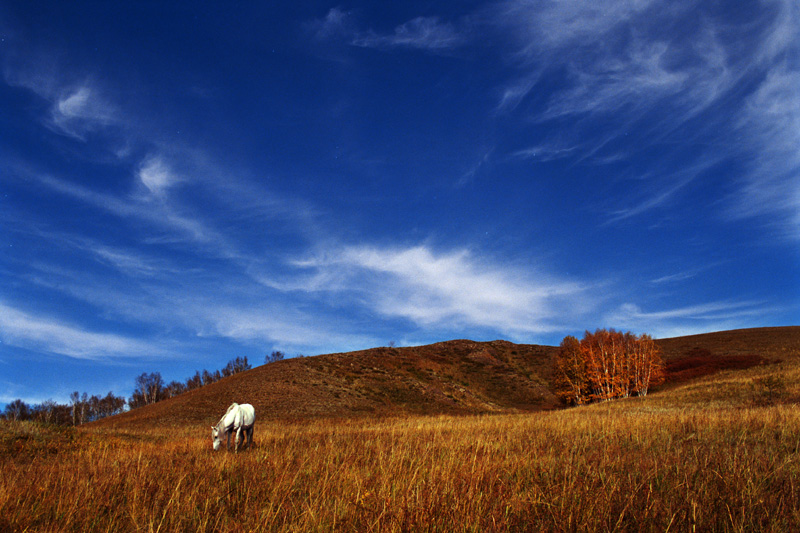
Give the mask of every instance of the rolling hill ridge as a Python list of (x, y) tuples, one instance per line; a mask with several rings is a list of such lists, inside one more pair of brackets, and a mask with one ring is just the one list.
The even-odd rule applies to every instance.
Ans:
[[(454, 340), (416, 347), (389, 347), (290, 359), (261, 366), (167, 400), (95, 422), (98, 426), (134, 427), (215, 423), (231, 402), (250, 403), (255, 406), (259, 420), (299, 420), (313, 418), (426, 414), (470, 414), (536, 411), (558, 408), (561, 404), (551, 391), (552, 357), (557, 347), (513, 343), (506, 341), (477, 342), (468, 340)], [(701, 377), (727, 368), (734, 369), (800, 358), (800, 326), (738, 330), (657, 340), (668, 366), (674, 373), (672, 382)]]

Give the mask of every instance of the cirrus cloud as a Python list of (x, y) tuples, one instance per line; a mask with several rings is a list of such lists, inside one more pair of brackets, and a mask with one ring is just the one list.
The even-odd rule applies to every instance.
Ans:
[(359, 29), (353, 14), (336, 7), (330, 10), (324, 18), (307, 23), (306, 28), (315, 40), (323, 42), (342, 41), (354, 46), (386, 50), (391, 49), (413, 49), (440, 53), (460, 47), (468, 42), (467, 31), (455, 24), (441, 21), (438, 17), (430, 17), (420, 16), (396, 26), (392, 32), (381, 32)]
[(157, 196), (163, 195), (167, 189), (178, 183), (181, 179), (172, 169), (162, 157), (152, 156), (143, 161), (138, 172), (138, 176), (144, 186), (153, 194)]
[(370, 246), (348, 246), (296, 264), (317, 271), (307, 285), (312, 291), (326, 290), (345, 294), (386, 317), (402, 318), (424, 327), (470, 326), (478, 328), (490, 328), (512, 335), (547, 332), (563, 327), (558, 321), (565, 310), (571, 308), (577, 313), (589, 301), (586, 285), (555, 276), (497, 264), (477, 257), (466, 249), (440, 253), (424, 245), (409, 247), (382, 248)]
[(23, 348), (57, 354), (79, 359), (97, 359), (111, 357), (145, 355), (149, 356), (165, 352), (160, 348), (143, 340), (112, 333), (88, 331), (80, 326), (61, 322), (51, 318), (34, 315), (6, 304), (0, 303), (0, 337), (3, 343)]

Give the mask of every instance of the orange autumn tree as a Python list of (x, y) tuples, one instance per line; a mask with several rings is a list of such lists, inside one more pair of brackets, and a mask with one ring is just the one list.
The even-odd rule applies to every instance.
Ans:
[(660, 382), (663, 378), (663, 363), (659, 349), (650, 336), (645, 334), (638, 336), (631, 333), (624, 333), (613, 330), (599, 329), (592, 333), (587, 331), (581, 341), (571, 336), (565, 337), (554, 358), (554, 383), (557, 395), (570, 405), (579, 405), (596, 401), (607, 401), (612, 399), (628, 397), (632, 395), (645, 396), (651, 386)]
[(560, 396), (568, 403), (578, 405), (585, 403), (586, 395), (584, 388), (586, 384), (586, 365), (581, 350), (580, 342), (574, 336), (567, 336), (563, 340), (555, 357), (555, 365), (556, 371), (554, 377), (556, 387)]

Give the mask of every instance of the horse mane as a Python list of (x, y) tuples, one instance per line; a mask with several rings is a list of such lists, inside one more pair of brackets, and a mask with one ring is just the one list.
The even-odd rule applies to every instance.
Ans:
[(217, 428), (218, 428), (222, 427), (222, 423), (225, 418), (233, 409), (237, 408), (239, 404), (234, 402), (230, 405), (226, 411), (226, 413), (222, 416), (217, 424)]

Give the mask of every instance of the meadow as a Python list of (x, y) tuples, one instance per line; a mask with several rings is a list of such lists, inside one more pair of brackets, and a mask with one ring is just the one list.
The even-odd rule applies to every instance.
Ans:
[(0, 531), (684, 531), (796, 531), (800, 526), (800, 409), (797, 405), (668, 407), (656, 396), (632, 399), (544, 413), (481, 416), (267, 422), (257, 425), (255, 447), (239, 453), (211, 452), (210, 431), (204, 427), (172, 428), (124, 432), (107, 429), (73, 429), (4, 421), (0, 443)]
[[(795, 329), (724, 333), (664, 341), (669, 352), (691, 356), (673, 360), (672, 381), (642, 398), (629, 398), (573, 408), (499, 414), (367, 414), (321, 418), (288, 416), (270, 419), (263, 409), (256, 425), (254, 447), (237, 453), (212, 451), (210, 428), (197, 404), (221, 405), (233, 386), (282, 383), (254, 370), (166, 402), (76, 428), (0, 420), (0, 531), (139, 531), (143, 532), (324, 531), (382, 532), (405, 531), (668, 531), (771, 532), (800, 531), (800, 348)], [(294, 367), (287, 365), (273, 367), (283, 372)], [(299, 362), (321, 364), (329, 359)], [(719, 342), (724, 335), (736, 342)]]

